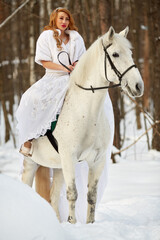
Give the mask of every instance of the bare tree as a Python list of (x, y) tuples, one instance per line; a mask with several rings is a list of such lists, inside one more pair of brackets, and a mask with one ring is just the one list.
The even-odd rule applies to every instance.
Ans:
[[(148, 0), (149, 17), (150, 25), (149, 23), (150, 41), (150, 51), (152, 59), (152, 71), (153, 69), (152, 76), (153, 76), (152, 83), (152, 97), (154, 108), (153, 107), (153, 112), (154, 120), (156, 121), (160, 120), (160, 106), (159, 102), (160, 84), (160, 67), (159, 69), (160, 64), (160, 60), (159, 56), (160, 52), (160, 13), (159, 8), (160, 10), (160, 0), (150, 0), (149, 2)], [(156, 130), (154, 127), (153, 134), (152, 147), (160, 151), (160, 124), (156, 125)]]
[[(87, 48), (93, 43), (98, 36), (104, 34), (111, 25), (115, 28), (116, 32), (121, 31), (128, 24), (131, 30), (129, 36), (133, 43), (135, 60), (142, 72), (145, 83), (145, 95), (143, 100), (144, 104), (154, 115), (155, 120), (159, 119), (159, 106), (157, 97), (159, 94), (159, 30), (159, 0), (143, 0), (141, 1), (135, 0), (69, 0), (65, 1), (61, 0), (54, 1), (48, 0), (42, 0), (38, 1), (34, 0), (26, 1), (22, 8), (22, 0), (14, 0), (12, 1), (0, 1), (0, 24), (7, 20), (0, 30), (0, 44), (1, 48), (0, 55), (0, 99), (6, 123), (6, 141), (8, 140), (12, 130), (9, 125), (9, 116), (13, 114), (14, 94), (20, 98), (22, 94), (29, 86), (42, 77), (44, 73), (44, 69), (36, 64), (34, 61), (36, 41), (43, 28), (44, 25), (48, 24), (50, 14), (56, 7), (67, 7), (72, 13), (74, 17), (80, 33), (83, 37)], [(117, 88), (110, 92), (114, 108), (115, 120), (115, 138), (114, 143), (119, 149), (123, 143), (120, 134), (120, 123), (121, 119), (125, 119), (125, 113), (123, 97)], [(153, 146), (157, 148), (158, 140), (157, 130), (154, 130)], [(136, 108), (138, 128), (140, 125), (139, 110)], [(152, 102), (154, 109), (149, 108)], [(124, 130), (125, 132), (125, 123)]]

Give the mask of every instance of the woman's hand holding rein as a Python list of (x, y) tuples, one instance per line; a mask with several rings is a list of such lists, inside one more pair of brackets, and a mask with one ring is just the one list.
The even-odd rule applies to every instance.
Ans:
[[(74, 69), (74, 66), (73, 65), (68, 65), (67, 67), (71, 70), (71, 73)], [(64, 66), (64, 71), (70, 73), (69, 69), (68, 71)]]

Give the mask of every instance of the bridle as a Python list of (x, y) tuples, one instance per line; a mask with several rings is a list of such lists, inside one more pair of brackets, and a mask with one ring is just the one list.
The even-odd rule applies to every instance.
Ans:
[[(121, 74), (114, 64), (110, 57), (110, 56), (107, 50), (112, 44), (113, 43), (111, 43), (105, 47), (102, 39), (102, 44), (105, 55), (104, 58), (104, 65), (105, 77), (108, 82), (110, 83), (112, 82), (108, 79), (107, 72), (107, 68), (106, 64), (107, 60), (109, 61), (111, 68), (114, 71), (118, 78), (119, 79), (119, 83), (118, 84), (108, 85), (110, 86), (96, 87), (90, 86), (90, 88), (86, 88), (76, 83), (74, 84), (80, 88), (84, 90), (92, 91), (94, 93), (95, 90), (97, 90), (113, 88), (121, 86), (122, 79), (125, 74), (134, 67), (136, 68), (138, 67), (134, 64), (129, 67)], [(59, 57), (61, 53), (65, 52), (68, 56), (69, 63), (71, 66), (71, 61), (68, 53), (64, 51), (63, 51), (58, 54), (58, 60), (62, 66), (66, 67), (65, 68), (71, 72), (71, 70), (59, 60)]]
[(115, 86), (116, 87), (121, 86), (122, 79), (125, 74), (134, 67), (136, 68), (138, 67), (134, 64), (129, 67), (121, 74), (112, 61), (109, 54), (107, 50), (112, 44), (113, 43), (109, 44), (105, 49), (105, 45), (104, 47), (103, 40), (102, 43), (103, 49), (105, 53), (104, 65), (105, 73), (106, 80), (111, 83), (112, 82), (108, 79), (107, 74), (106, 60), (108, 59), (109, 62), (111, 67), (115, 73), (118, 77), (119, 81), (119, 84), (116, 84), (109, 87), (111, 87)]

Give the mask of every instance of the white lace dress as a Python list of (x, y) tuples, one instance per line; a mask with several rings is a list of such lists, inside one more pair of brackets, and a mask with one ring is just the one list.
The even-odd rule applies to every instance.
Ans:
[[(69, 74), (62, 71), (47, 69), (45, 75), (38, 81), (34, 84), (23, 94), (18, 108), (16, 113), (16, 117), (18, 122), (17, 127), (19, 134), (19, 145), (21, 145), (25, 142), (30, 139), (37, 138), (40, 136), (45, 134), (47, 129), (50, 129), (51, 125), (51, 122), (56, 120), (57, 113), (60, 113), (63, 103), (66, 92), (68, 88), (69, 80)], [(36, 50), (36, 55), (35, 60), (38, 64), (42, 65), (41, 60), (51, 61), (59, 64), (57, 57), (59, 51), (57, 48), (55, 39), (53, 37), (53, 30), (49, 30), (42, 32), (37, 41)], [(80, 58), (80, 56), (84, 53), (85, 49), (84, 43), (82, 37), (76, 31), (70, 30), (68, 32), (70, 39), (67, 45), (62, 44), (63, 50), (69, 53), (70, 57), (72, 63)], [(68, 58), (67, 54), (61, 54), (60, 59), (64, 64), (69, 65)]]

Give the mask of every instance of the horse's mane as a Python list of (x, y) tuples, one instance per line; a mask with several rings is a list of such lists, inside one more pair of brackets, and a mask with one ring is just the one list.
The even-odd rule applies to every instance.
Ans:
[[(102, 46), (102, 40), (104, 41), (105, 34), (104, 36), (99, 37), (88, 49), (82, 56), (79, 61), (75, 69), (71, 75), (70, 79), (70, 83), (71, 85), (73, 81), (82, 85), (84, 85), (84, 84), (86, 80), (86, 76), (88, 76), (88, 74), (93, 68), (94, 64), (96, 64), (99, 58), (99, 56), (102, 56), (103, 49)], [(116, 50), (117, 48), (120, 49), (121, 51), (125, 51), (128, 50), (128, 54), (130, 55), (132, 46), (129, 40), (124, 37), (120, 35), (115, 33), (113, 38), (112, 43)], [(106, 47), (110, 42), (107, 42), (109, 43), (105, 43)]]

